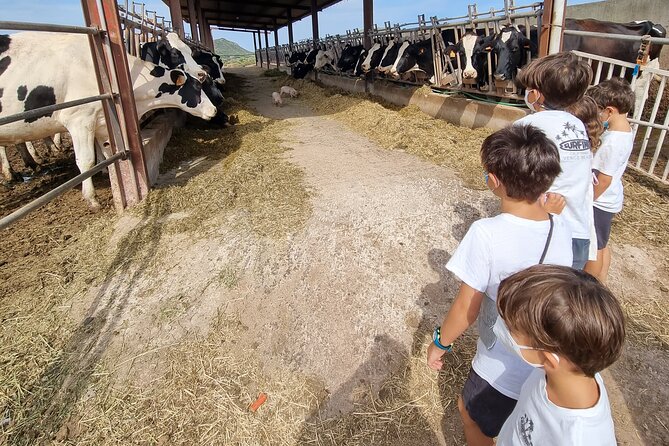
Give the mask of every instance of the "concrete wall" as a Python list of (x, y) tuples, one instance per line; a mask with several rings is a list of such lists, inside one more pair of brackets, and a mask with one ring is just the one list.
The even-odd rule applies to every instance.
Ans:
[[(606, 0), (592, 3), (568, 6), (566, 16), (569, 18), (581, 19), (588, 18), (622, 23), (635, 21), (648, 20), (660, 24), (669, 30), (669, 0)], [(660, 59), (660, 64), (662, 68), (669, 68), (669, 47), (664, 47)]]
[[(455, 98), (432, 93), (426, 95), (421, 92), (417, 92), (418, 88), (411, 86), (404, 86), (393, 83), (378, 80), (369, 86), (369, 93), (391, 103), (399, 106), (416, 105), (425, 113), (433, 117), (445, 120), (454, 124), (470, 128), (486, 127), (495, 130), (501, 129), (517, 119), (524, 117), (527, 113), (526, 109), (495, 104), (485, 103), (463, 98)], [(318, 81), (325, 85), (339, 88), (354, 93), (365, 93), (365, 80), (318, 73)], [(313, 73), (309, 75), (313, 81)]]

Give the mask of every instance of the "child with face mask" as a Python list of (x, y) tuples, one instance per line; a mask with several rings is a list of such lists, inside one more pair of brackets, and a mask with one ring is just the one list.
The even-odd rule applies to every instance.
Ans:
[(612, 78), (590, 88), (586, 94), (597, 104), (601, 121), (607, 129), (602, 136), (602, 144), (595, 154), (592, 167), (596, 177), (594, 188), (594, 223), (597, 236), (597, 259), (587, 263), (585, 270), (603, 282), (606, 280), (611, 259), (611, 255), (608, 243), (613, 217), (623, 209), (623, 190), (622, 177), (624, 173), (633, 148), (634, 136), (627, 117), (628, 113), (633, 112), (635, 95), (626, 79)]
[(542, 208), (541, 198), (560, 172), (559, 151), (541, 130), (529, 125), (515, 125), (496, 132), (486, 138), (481, 149), (481, 158), (487, 186), (501, 201), (501, 214), (494, 217), (478, 220), (472, 224), (446, 267), (462, 281), (457, 295), (441, 325), (435, 329), (427, 354), (428, 366), (437, 371), (443, 366), (443, 355), (451, 349), (451, 344), (478, 318), (479, 337), (476, 355), (472, 363), (472, 367), (458, 403), (468, 446), (490, 445), (514, 407), (522, 385), (533, 369), (498, 343), (492, 330), (498, 316), (496, 307), (497, 289), (501, 280), (513, 273), (539, 263), (572, 265), (571, 232), (560, 216), (552, 216)]
[[(515, 123), (540, 127), (559, 149), (562, 172), (550, 187), (549, 192), (563, 196), (567, 205), (561, 213), (572, 231), (573, 267), (582, 269), (590, 256), (590, 244), (594, 244), (594, 229), (592, 205), (593, 198), (591, 166), (592, 156), (588, 133), (583, 122), (566, 110), (582, 99), (592, 79), (592, 71), (589, 65), (571, 53), (563, 52), (534, 60), (518, 73), (517, 81), (525, 90), (525, 100), (532, 113)], [(560, 209), (547, 208), (549, 212), (560, 213)], [(595, 251), (593, 245), (592, 258)]]
[(504, 424), (497, 440), (497, 446), (606, 446), (617, 444), (606, 390), (599, 372), (613, 364), (620, 356), (625, 336), (624, 316), (621, 307), (609, 290), (589, 274), (567, 267), (544, 265), (537, 265), (508, 277), (500, 284), (497, 302), (500, 317), (493, 330), (501, 343), (534, 369), (523, 386), (516, 406)]

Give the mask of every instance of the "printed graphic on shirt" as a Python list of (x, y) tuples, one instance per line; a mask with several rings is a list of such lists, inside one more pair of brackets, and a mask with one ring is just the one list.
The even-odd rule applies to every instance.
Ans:
[(532, 434), (534, 426), (533, 421), (529, 418), (527, 414), (525, 414), (520, 418), (519, 423), (518, 427), (519, 427), (521, 439), (524, 446), (534, 446), (532, 440)]
[[(578, 129), (576, 125), (569, 122), (564, 122), (562, 131), (555, 136), (555, 140), (559, 144), (558, 148), (568, 152), (585, 152), (584, 154), (588, 159), (590, 156), (590, 144), (585, 131)], [(566, 156), (568, 160), (582, 159), (581, 154), (574, 154)], [(563, 157), (561, 153), (561, 160)]]

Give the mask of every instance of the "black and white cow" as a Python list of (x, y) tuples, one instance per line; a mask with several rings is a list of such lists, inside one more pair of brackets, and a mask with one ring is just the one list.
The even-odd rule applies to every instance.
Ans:
[(538, 36), (536, 27), (531, 27), (530, 32), (530, 38), (528, 39), (525, 33), (525, 26), (518, 27), (509, 25), (501, 29), (495, 36), (490, 46), (497, 56), (497, 62), (494, 77), (496, 81), (513, 80), (517, 74), (518, 68), (523, 68), (528, 62), (527, 52), (530, 51), (532, 57), (536, 57), (538, 52)]
[(192, 53), (192, 57), (196, 63), (205, 69), (214, 82), (220, 85), (224, 85), (226, 81), (223, 72), (223, 61), (217, 54), (203, 49), (195, 49)]
[(292, 66), (298, 63), (299, 62), (304, 62), (307, 56), (307, 53), (302, 51), (294, 51), (296, 52), (289, 53), (289, 55), (287, 59), (287, 64), (288, 66)]
[(140, 57), (144, 60), (160, 66), (166, 67), (183, 69), (191, 75), (201, 80), (207, 73), (193, 58), (191, 48), (181, 40), (176, 33), (167, 33), (166, 38), (155, 42), (148, 42), (141, 45), (140, 50)]
[(355, 69), (357, 63), (361, 53), (365, 48), (361, 45), (353, 45), (347, 44), (342, 51), (341, 55), (337, 63), (337, 69), (342, 72), (350, 71)]
[(430, 38), (414, 43), (404, 42), (398, 53), (398, 57), (390, 72), (395, 77), (410, 71), (423, 71), (429, 79), (431, 83), (434, 82), (434, 64), (432, 48), (432, 39)]
[[(97, 95), (99, 91), (91, 56), (88, 37), (84, 35), (67, 35), (55, 33), (24, 32), (0, 37), (0, 89), (3, 93), (0, 103), (0, 117), (6, 116), (50, 105)], [(41, 117), (27, 119), (3, 125), (0, 134), (0, 145), (14, 144), (46, 137), (68, 130), (72, 139), (77, 165), (81, 172), (91, 169), (95, 162), (94, 139), (103, 146), (108, 137), (101, 101), (86, 104), (53, 112)], [(216, 109), (207, 96), (202, 94), (202, 84), (187, 72), (179, 69), (170, 70), (128, 55), (128, 61), (138, 115), (141, 116), (150, 110), (162, 108), (179, 108), (195, 116), (209, 119), (216, 114)], [(82, 194), (91, 207), (98, 208), (92, 182), (89, 178), (82, 183)]]
[(360, 53), (356, 62), (356, 64), (353, 71), (354, 76), (358, 76), (359, 77), (363, 75), (364, 73), (362, 66), (368, 55), (368, 50), (367, 50), (363, 48), (363, 49)]
[(489, 83), (488, 68), (488, 62), (487, 57), (490, 45), (495, 36), (494, 35), (486, 36), (482, 35), (484, 31), (480, 30), (473, 31), (467, 30), (458, 43), (447, 48), (447, 52), (453, 57), (455, 53), (459, 54), (463, 79), (476, 79), (476, 84), (479, 88)]
[(389, 73), (395, 63), (397, 59), (399, 50), (402, 43), (400, 38), (398, 36), (397, 38), (391, 39), (385, 51), (377, 68), (379, 73)]
[(363, 72), (367, 73), (376, 68), (380, 65), (383, 56), (388, 45), (383, 45), (378, 39), (371, 48), (367, 52), (366, 56), (360, 67)]
[(315, 60), (319, 50), (317, 49), (311, 49), (305, 56), (302, 62), (297, 62), (294, 68), (291, 69), (292, 76), (296, 79), (303, 79), (310, 71), (314, 69)]

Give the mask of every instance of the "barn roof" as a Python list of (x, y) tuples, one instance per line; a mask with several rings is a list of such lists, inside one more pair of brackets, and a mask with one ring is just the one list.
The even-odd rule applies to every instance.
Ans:
[[(311, 15), (311, 0), (200, 0), (200, 6), (207, 22), (211, 26), (252, 30), (274, 30), (284, 27), (290, 22), (294, 22)], [(190, 23), (190, 17), (187, 0), (180, 0), (182, 16), (184, 20)], [(336, 3), (342, 0), (316, 0), (319, 11)], [(162, 1), (169, 5), (169, 0)], [(290, 9), (290, 16), (287, 14)]]

